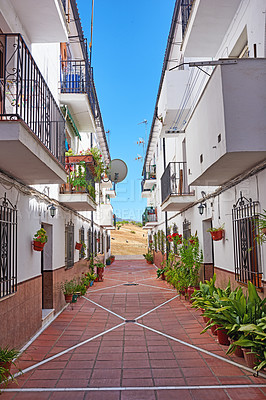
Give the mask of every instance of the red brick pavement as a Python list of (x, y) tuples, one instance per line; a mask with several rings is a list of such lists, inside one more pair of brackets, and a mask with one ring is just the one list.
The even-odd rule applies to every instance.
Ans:
[[(243, 360), (234, 356), (230, 357), (226, 356), (226, 347), (218, 344), (216, 338), (208, 333), (200, 335), (204, 324), (199, 312), (193, 310), (188, 302), (178, 297), (173, 299), (178, 294), (166, 282), (156, 279), (156, 269), (142, 261), (128, 261), (117, 261), (105, 269), (104, 282), (96, 284), (87, 291), (86, 298), (79, 299), (77, 303), (66, 308), (28, 348), (20, 357), (18, 364), (22, 370), (31, 366), (37, 366), (16, 379), (19, 385), (12, 383), (7, 387), (22, 390), (17, 392), (2, 392), (1, 400), (13, 399), (86, 400), (126, 400), (137, 399), (172, 400), (170, 399), (197, 400), (212, 399), (239, 400), (264, 399), (266, 394), (265, 379), (261, 377), (255, 378), (251, 372), (213, 357), (213, 353), (243, 365)], [(165, 334), (212, 353), (207, 354), (165, 336)], [(43, 364), (37, 364), (61, 352), (65, 353)], [(46, 391), (21, 391), (30, 388), (48, 389)], [(240, 388), (235, 385), (255, 385), (257, 386)], [(88, 341), (76, 348), (69, 348)], [(113, 328), (108, 334), (101, 333)], [(139, 285), (124, 285), (135, 282)], [(127, 321), (137, 319), (136, 323)], [(48, 391), (53, 388), (60, 391)], [(72, 391), (74, 387), (81, 390)], [(159, 332), (153, 332), (148, 327)], [(95, 335), (100, 335), (90, 341)]]

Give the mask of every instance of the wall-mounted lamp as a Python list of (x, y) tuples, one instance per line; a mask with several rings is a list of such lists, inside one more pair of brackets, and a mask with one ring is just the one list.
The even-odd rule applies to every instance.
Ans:
[(206, 209), (206, 202), (204, 203), (201, 202), (199, 206), (198, 207), (200, 216), (201, 215), (203, 215), (204, 209), (205, 207)]
[(46, 208), (50, 210), (50, 214), (52, 218), (55, 216), (56, 212), (56, 207), (52, 204), (51, 204), (47, 206), (48, 207)]

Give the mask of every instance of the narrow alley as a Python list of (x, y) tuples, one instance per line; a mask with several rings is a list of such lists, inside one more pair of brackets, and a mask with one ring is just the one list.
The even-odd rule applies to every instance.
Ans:
[(231, 400), (246, 399), (264, 399), (266, 392), (265, 377), (255, 377), (239, 358), (226, 356), (227, 347), (220, 345), (210, 333), (199, 335), (205, 325), (199, 311), (192, 309), (190, 303), (180, 298), (176, 291), (164, 281), (156, 279), (156, 268), (141, 260), (120, 260), (105, 269), (104, 281), (93, 285), (77, 303), (68, 305), (64, 310), (30, 345), (21, 355), (17, 364), (24, 374), (16, 379), (18, 384), (12, 383), (1, 394), (1, 400), (61, 399), (68, 400), (128, 400), (132, 399), (145, 400), (163, 400), (180, 399), (184, 400), (225, 399)]

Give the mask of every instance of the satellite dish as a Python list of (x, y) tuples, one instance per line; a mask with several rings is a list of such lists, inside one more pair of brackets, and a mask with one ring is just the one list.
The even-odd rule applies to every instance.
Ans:
[(112, 182), (117, 183), (122, 181), (126, 178), (128, 169), (126, 163), (123, 161), (119, 159), (115, 159), (111, 161), (110, 165), (109, 178)]

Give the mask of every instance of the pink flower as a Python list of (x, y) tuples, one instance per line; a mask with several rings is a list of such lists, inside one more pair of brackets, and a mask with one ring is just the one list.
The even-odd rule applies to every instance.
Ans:
[(101, 157), (102, 157), (101, 153), (100, 156)]

